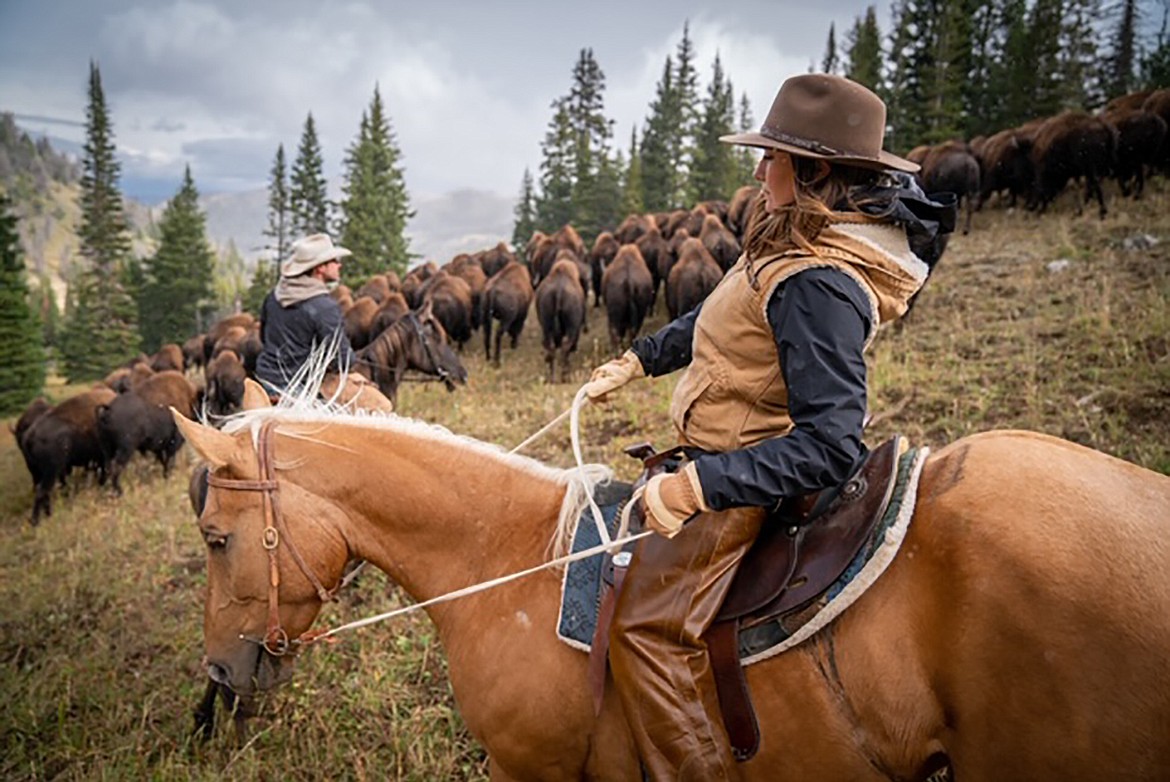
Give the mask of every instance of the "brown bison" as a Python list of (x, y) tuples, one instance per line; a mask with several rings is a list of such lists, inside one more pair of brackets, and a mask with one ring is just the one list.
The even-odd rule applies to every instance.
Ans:
[(244, 382), (248, 375), (243, 360), (233, 351), (227, 350), (216, 356), (206, 369), (207, 383), (205, 395), (208, 411), (212, 417), (225, 417), (239, 411), (242, 405), (244, 393)]
[(657, 226), (653, 218), (647, 215), (631, 214), (622, 221), (613, 233), (620, 245), (636, 243), (639, 239), (651, 230), (657, 231)]
[[(1153, 91), (1142, 105), (1144, 110), (1160, 117), (1170, 128), (1170, 88), (1164, 88)], [(1162, 147), (1162, 152), (1158, 166), (1164, 173), (1170, 173), (1170, 137)]]
[(517, 260), (515, 255), (502, 240), (493, 248), (483, 251), (479, 255), (479, 263), (487, 278), (491, 278), (510, 262)]
[(471, 338), (472, 324), (472, 294), (470, 285), (461, 278), (440, 270), (426, 282), (421, 290), (423, 302), (431, 304), (436, 318), (442, 323), (448, 337), (461, 352), (463, 345)]
[(462, 254), (451, 261), (444, 267), (450, 274), (461, 279), (469, 285), (471, 299), (471, 329), (475, 331), (480, 325), (481, 303), (487, 279), (487, 275), (480, 262), (470, 255)]
[(362, 285), (357, 291), (354, 297), (355, 300), (363, 296), (367, 296), (380, 304), (391, 291), (387, 278), (383, 274), (378, 274), (373, 276)]
[(1123, 194), (1128, 197), (1132, 192), (1135, 199), (1141, 198), (1144, 188), (1147, 170), (1156, 166), (1161, 162), (1167, 134), (1167, 122), (1156, 114), (1140, 109), (1129, 109), (1119, 108), (1102, 113), (1102, 118), (1117, 130), (1116, 160), (1114, 172)]
[(101, 484), (105, 482), (105, 462), (96, 423), (96, 410), (99, 405), (108, 404), (118, 396), (113, 390), (100, 386), (65, 400), (50, 410), (44, 412), (31, 423), (19, 445), (34, 483), (34, 500), (31, 523), (37, 525), (42, 515), (51, 516), (51, 492), (56, 483), (63, 483), (73, 467), (96, 469)]
[(1031, 155), (1035, 171), (1035, 184), (1031, 205), (1042, 214), (1070, 180), (1083, 177), (1085, 181), (1085, 194), (1078, 213), (1092, 196), (1097, 198), (1100, 218), (1106, 217), (1107, 210), (1100, 182), (1102, 177), (1113, 171), (1118, 131), (1103, 120), (1080, 111), (1068, 111), (1043, 121), (1036, 132)]
[(185, 370), (185, 361), (182, 347), (174, 343), (169, 343), (160, 347), (150, 358), (149, 364), (152, 370), (156, 372), (171, 370), (176, 370), (181, 372)]
[(206, 334), (204, 342), (204, 362), (210, 361), (213, 356), (216, 346), (220, 340), (231, 328), (239, 328), (245, 331), (257, 320), (251, 314), (245, 313), (239, 313), (225, 317), (213, 324)]
[(653, 294), (651, 308), (653, 310), (663, 278), (660, 273), (661, 264), (668, 263), (671, 251), (669, 245), (655, 226), (649, 230), (634, 243), (638, 249), (651, 273), (653, 282)]
[(379, 306), (373, 298), (368, 296), (359, 296), (342, 317), (344, 330), (352, 348), (357, 350), (366, 346), (372, 340), (372, 323)]
[(189, 337), (182, 346), (182, 351), (185, 367), (190, 368), (202, 367), (205, 363), (205, 357), (204, 348), (206, 337), (205, 333)]
[(653, 303), (655, 293), (651, 274), (635, 243), (622, 246), (606, 269), (602, 281), (602, 288), (605, 301), (611, 344), (615, 350), (636, 338)]
[(992, 135), (981, 145), (980, 154), (981, 169), (980, 176), (980, 196), (977, 208), (981, 207), (995, 194), (1006, 190), (1010, 198), (1009, 206), (1014, 207), (1019, 197), (1027, 198), (1032, 188), (1035, 177), (1031, 156), (1032, 140), (1030, 135), (1017, 129), (1006, 129)]
[(753, 203), (762, 190), (757, 186), (746, 185), (737, 189), (733, 196), (728, 209), (727, 226), (736, 236), (738, 240), (742, 243)]
[(542, 330), (542, 344), (548, 369), (548, 382), (556, 382), (556, 368), (559, 362), (561, 380), (567, 379), (569, 372), (569, 357), (576, 349), (585, 318), (585, 295), (580, 276), (580, 265), (567, 252), (554, 263), (536, 290), (535, 295), (537, 312)]
[(402, 282), (402, 292), (411, 308), (418, 308), (422, 303), (421, 287), (438, 271), (437, 265), (430, 260), (409, 270)]
[(960, 206), (965, 206), (966, 216), (963, 233), (969, 234), (973, 212), (981, 192), (979, 162), (968, 144), (961, 141), (948, 141), (930, 148), (921, 163), (920, 180), (924, 191), (928, 194), (947, 192), (954, 194)]
[(689, 312), (701, 303), (717, 285), (724, 274), (698, 238), (687, 238), (680, 248), (678, 261), (671, 270), (667, 280), (666, 296), (669, 315), (674, 319)]
[(96, 424), (110, 482), (115, 493), (121, 497), (120, 475), (134, 453), (153, 453), (162, 465), (164, 476), (168, 476), (175, 456), (184, 441), (168, 408), (148, 403), (138, 392), (132, 390), (114, 398), (110, 403), (100, 405), (95, 409)]
[(701, 223), (698, 235), (701, 242), (724, 272), (732, 267), (738, 259), (741, 251), (740, 244), (732, 232), (724, 226), (716, 214), (707, 214)]
[(392, 291), (382, 303), (374, 314), (369, 331), (371, 342), (387, 328), (402, 317), (409, 311), (409, 307), (404, 296), (400, 292)]
[(611, 232), (602, 232), (598, 236), (588, 257), (595, 300), (595, 306), (600, 306), (603, 294), (602, 277), (608, 265), (614, 258), (622, 246)]
[[(579, 262), (588, 270), (586, 249), (577, 231), (570, 225), (565, 225), (552, 234), (544, 238), (534, 247), (530, 267), (533, 284), (537, 286), (554, 263), (560, 258), (563, 251), (570, 251)], [(582, 277), (582, 283), (586, 291), (591, 287), (589, 277)]]
[[(513, 259), (487, 281), (483, 298), (481, 319), (484, 330), (485, 355), (496, 366), (500, 365), (501, 342), (504, 332), (510, 336), (512, 349), (516, 349), (534, 294), (528, 269)], [(493, 321), (500, 321), (495, 335), (494, 348), (492, 339)]]
[(357, 363), (354, 371), (375, 383), (383, 394), (397, 404), (397, 389), (403, 380), (407, 371), (412, 369), (441, 379), (449, 390), (466, 383), (467, 373), (456, 354), (450, 347), (442, 324), (433, 312), (432, 303), (428, 302), (417, 311), (411, 311), (387, 328), (368, 345), (356, 353)]

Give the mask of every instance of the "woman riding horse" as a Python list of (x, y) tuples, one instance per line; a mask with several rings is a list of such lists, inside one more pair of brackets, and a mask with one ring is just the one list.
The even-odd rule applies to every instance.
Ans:
[(954, 222), (954, 208), (935, 203), (891, 172), (912, 172), (919, 166), (882, 151), (886, 112), (883, 102), (865, 87), (836, 75), (810, 74), (785, 80), (760, 131), (720, 139), (764, 149), (754, 177), (764, 186), (747, 230), (744, 254), (702, 305), (637, 343), (621, 357), (596, 369), (586, 391), (597, 400), (633, 379), (686, 369), (674, 392), (670, 416), (690, 459), (680, 472), (653, 476), (638, 499), (649, 527), (663, 536), (641, 541), (626, 577), (611, 632), (610, 655), (614, 678), (648, 773), (655, 780), (711, 780), (736, 778), (736, 765), (722, 721), (704, 635), (712, 623), (741, 560), (757, 536), (767, 511), (786, 498), (840, 485), (867, 454), (862, 440), (867, 394), (864, 352), (881, 326), (902, 316), (941, 252), (941, 241)]

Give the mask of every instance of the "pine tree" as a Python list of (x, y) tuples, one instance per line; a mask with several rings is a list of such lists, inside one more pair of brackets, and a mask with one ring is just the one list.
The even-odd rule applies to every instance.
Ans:
[(1000, 56), (1003, 38), (1000, 27), (1000, 2), (974, 2), (970, 11), (970, 45), (966, 83), (961, 95), (965, 131), (964, 136), (970, 138), (980, 135), (989, 135), (1004, 128), (996, 118), (1001, 112), (1003, 85), (995, 83), (996, 58)]
[(87, 264), (76, 273), (72, 282), (73, 314), (67, 321), (61, 347), (67, 377), (72, 382), (100, 378), (139, 350), (135, 303), (123, 287), (121, 277), (129, 256), (130, 240), (125, 221), (123, 201), (118, 185), (120, 166), (116, 159), (113, 135), (97, 65), (91, 61), (80, 201), (82, 220), (79, 230), (80, 254)]
[(1137, 0), (1122, 0), (1117, 25), (1112, 37), (1112, 49), (1105, 63), (1106, 98), (1116, 97), (1133, 91), (1137, 77), (1136, 70), (1136, 31), (1140, 22)]
[(525, 246), (536, 229), (536, 198), (533, 178), (529, 169), (525, 168), (522, 180), (520, 197), (513, 210), (515, 221), (511, 241), (513, 247), (519, 249)]
[(827, 40), (825, 54), (822, 61), (821, 72), (829, 74), (835, 74), (839, 72), (840, 62), (835, 37), (835, 23), (831, 22)]
[[(249, 284), (246, 274), (246, 264), (233, 239), (229, 239), (227, 246), (223, 251), (216, 254), (213, 286), (214, 290), (215, 311), (222, 314), (237, 313), (242, 310), (244, 300)], [(264, 261), (260, 261), (260, 265), (268, 265)]]
[(198, 204), (198, 193), (188, 165), (179, 189), (166, 206), (159, 222), (160, 240), (156, 253), (144, 262), (142, 292), (139, 300), (143, 349), (153, 354), (163, 343), (181, 342), (205, 329), (215, 308), (213, 281), (216, 260), (206, 235), (206, 219)]
[(656, 96), (650, 107), (650, 115), (647, 119), (641, 147), (643, 191), (643, 202), (647, 210), (653, 212), (666, 211), (683, 206), (682, 192), (685, 181), (681, 170), (683, 111), (675, 84), (673, 63), (668, 55), (664, 67), (663, 74), (656, 88)]
[(11, 200), (0, 190), (0, 416), (6, 416), (20, 411), (41, 392), (45, 377), (45, 357), (40, 326), (33, 310), (30, 306), (25, 265), (20, 253), (16, 219), (11, 212)]
[(345, 162), (346, 167), (340, 236), (341, 244), (355, 253), (346, 263), (346, 278), (355, 283), (390, 269), (401, 275), (406, 273), (410, 261), (409, 243), (405, 234), (406, 224), (412, 216), (399, 149), (381, 98), (379, 88), (375, 86), (368, 113), (363, 112), (358, 137), (349, 148)]
[(329, 228), (329, 209), (326, 180), (323, 173), (323, 159), (312, 114), (309, 112), (305, 122), (297, 157), (291, 172), (289, 201), (292, 220), (292, 236), (296, 239), (310, 234), (327, 232)]
[(642, 199), (643, 190), (641, 154), (638, 143), (637, 128), (633, 127), (631, 131), (631, 135), (628, 161), (624, 171), (622, 182), (622, 190), (621, 211), (622, 215), (643, 214), (644, 206)]
[(263, 233), (271, 242), (265, 247), (272, 252), (274, 264), (278, 270), (280, 264), (289, 254), (291, 245), (292, 217), (290, 207), (290, 199), (289, 184), (283, 144), (279, 144), (270, 175), (268, 205), (267, 226)]
[[(757, 164), (757, 154), (749, 147), (735, 147), (735, 154), (737, 165), (737, 186), (756, 184), (754, 174)], [(742, 133), (752, 132), (755, 128), (755, 123), (752, 114), (750, 102), (745, 91), (741, 96), (738, 116), (739, 120), (737, 132)]]
[(562, 97), (553, 102), (554, 113), (542, 144), (542, 158), (540, 176), (540, 194), (536, 202), (537, 227), (544, 232), (550, 232), (572, 222), (574, 215), (573, 194), (576, 153), (575, 136), (567, 107), (567, 100)]
[(1106, 90), (1103, 64), (1098, 52), (1098, 38), (1094, 22), (1102, 16), (1101, 0), (1063, 0), (1061, 34), (1058, 58), (1061, 82), (1059, 93), (1061, 97), (1061, 108), (1094, 109), (1104, 103)]
[(1036, 64), (1032, 49), (1025, 0), (1004, 0), (1000, 10), (1000, 26), (1003, 37), (1002, 51), (993, 69), (993, 82), (1001, 87), (1000, 111), (992, 117), (993, 128), (1003, 128), (1017, 126), (1040, 115), (1033, 106), (1036, 85), (1039, 75), (1035, 70)]
[(1164, 12), (1160, 30), (1151, 49), (1142, 59), (1140, 87), (1144, 89), (1155, 89), (1170, 86), (1170, 34), (1168, 34), (1168, 22), (1170, 22), (1170, 5), (1164, 5)]
[(918, 143), (923, 135), (925, 100), (919, 72), (920, 48), (914, 43), (921, 32), (916, 28), (915, 12), (917, 0), (897, 0), (891, 12), (890, 57), (887, 85), (887, 122), (889, 126), (886, 142), (889, 147), (896, 151), (906, 152)]
[(871, 5), (866, 10), (864, 17), (858, 17), (847, 38), (848, 46), (846, 57), (845, 76), (875, 91), (881, 90), (882, 55), (881, 46), (881, 36), (876, 17), (875, 7)]
[(573, 212), (572, 222), (586, 242), (604, 230), (614, 226), (619, 204), (620, 184), (609, 150), (613, 122), (604, 115), (604, 97), (605, 77), (590, 48), (582, 49), (573, 70), (573, 82), (565, 105), (573, 135), (573, 183), (572, 190)]
[(264, 300), (275, 287), (279, 279), (279, 270), (277, 266), (262, 261), (257, 263), (247, 290), (243, 296), (242, 309), (259, 318)]
[(1059, 113), (1064, 106), (1065, 98), (1064, 70), (1062, 66), (1061, 47), (1063, 28), (1063, 0), (1036, 0), (1028, 15), (1027, 30), (1028, 56), (1026, 62), (1031, 65), (1030, 71), (1034, 74), (1030, 104), (1033, 117), (1049, 116)]
[(717, 52), (713, 65), (712, 78), (705, 97), (702, 116), (697, 129), (695, 159), (691, 172), (690, 193), (693, 201), (720, 199), (729, 199), (738, 184), (738, 173), (732, 148), (719, 140), (721, 136), (733, 134), (735, 126), (735, 110), (733, 89), (729, 81), (725, 79), (720, 58)]
[(698, 125), (700, 120), (701, 101), (699, 96), (698, 77), (693, 44), (689, 36), (689, 20), (684, 23), (683, 36), (676, 48), (676, 64), (674, 84), (681, 120), (678, 130), (676, 159), (677, 175), (677, 189), (673, 201), (683, 207), (691, 206), (691, 194), (689, 190), (690, 172), (695, 163)]

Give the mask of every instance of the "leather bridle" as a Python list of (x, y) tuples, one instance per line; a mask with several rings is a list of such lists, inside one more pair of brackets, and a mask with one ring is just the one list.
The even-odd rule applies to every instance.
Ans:
[(281, 512), (279, 498), (279, 484), (275, 477), (273, 432), (276, 421), (267, 421), (260, 427), (257, 449), (259, 480), (226, 479), (208, 472), (207, 481), (210, 486), (229, 490), (261, 492), (265, 522), (262, 543), (268, 554), (269, 571), (268, 588), (268, 612), (266, 632), (263, 638), (259, 639), (241, 635), (240, 639), (259, 644), (270, 654), (277, 657), (287, 655), (293, 646), (310, 642), (318, 633), (307, 631), (296, 639), (290, 639), (281, 622), (279, 611), (279, 588), (281, 583), (278, 550), (282, 542), (301, 571), (315, 588), (322, 603), (333, 601), (344, 582), (340, 581), (333, 590), (326, 589), (304, 560), (290, 535)]

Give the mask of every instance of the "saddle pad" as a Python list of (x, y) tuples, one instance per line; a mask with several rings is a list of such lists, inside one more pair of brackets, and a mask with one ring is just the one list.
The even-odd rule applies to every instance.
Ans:
[[(556, 634), (563, 641), (574, 648), (589, 652), (596, 627), (599, 604), (600, 587), (605, 554), (601, 554), (568, 563), (563, 577), (561, 605)], [(571, 554), (602, 544), (590, 509), (586, 507), (578, 521), (571, 546)], [(601, 505), (602, 518), (611, 537), (616, 534), (618, 523), (618, 514), (623, 502), (615, 504)]]
[[(894, 490), (890, 503), (872, 538), (861, 550), (842, 576), (810, 607), (795, 615), (768, 622), (741, 632), (739, 638), (739, 652), (742, 663), (748, 665), (773, 657), (806, 640), (838, 616), (864, 593), (888, 567), (902, 544), (914, 511), (918, 483), (929, 449), (924, 447), (909, 450), (899, 458)], [(602, 570), (604, 557), (600, 555), (571, 563), (567, 566), (563, 581), (561, 607), (557, 630), (558, 638), (572, 647), (588, 653), (596, 626)], [(583, 515), (577, 526), (571, 549), (576, 552), (601, 544), (591, 515)], [(611, 534), (616, 532), (618, 504), (601, 507), (603, 518)]]

